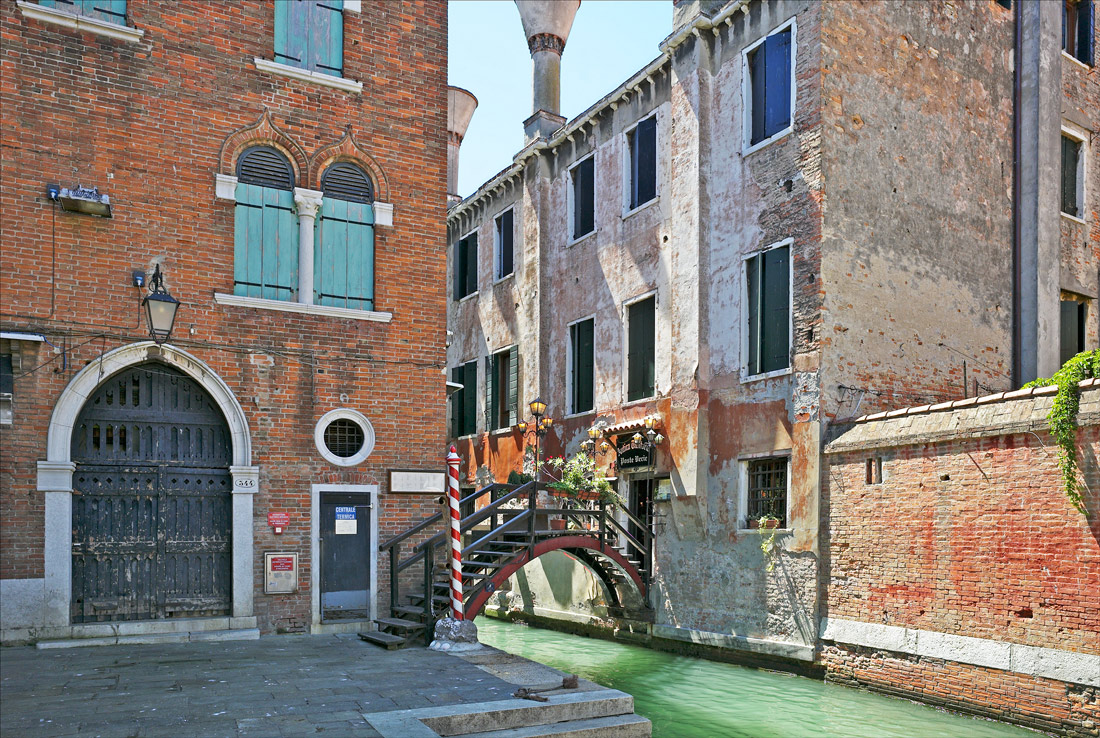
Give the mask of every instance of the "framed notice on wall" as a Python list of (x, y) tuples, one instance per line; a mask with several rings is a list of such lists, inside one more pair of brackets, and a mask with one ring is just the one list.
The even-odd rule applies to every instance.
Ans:
[(389, 493), (418, 494), (445, 494), (447, 490), (446, 481), (446, 472), (427, 470), (389, 470)]
[(298, 589), (297, 553), (265, 553), (265, 593), (269, 594), (284, 593), (295, 593)]

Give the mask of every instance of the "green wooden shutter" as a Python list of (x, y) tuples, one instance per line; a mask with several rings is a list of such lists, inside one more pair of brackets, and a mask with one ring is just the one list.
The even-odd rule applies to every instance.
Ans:
[(485, 398), (486, 430), (489, 431), (496, 429), (498, 416), (494, 386), (495, 372), (496, 364), (494, 355), (488, 355), (485, 360), (486, 387)]
[(343, 5), (342, 0), (314, 0), (309, 9), (307, 69), (335, 76), (343, 76)]
[(655, 345), (655, 300), (650, 298), (631, 305), (628, 312), (628, 385), (627, 400), (632, 401), (654, 395), (655, 359), (654, 353)]
[(759, 255), (746, 261), (746, 290), (748, 325), (748, 347), (747, 368), (748, 374), (755, 374), (760, 372), (760, 355), (759, 348), (760, 334), (761, 302), (760, 275), (762, 259)]
[(314, 286), (317, 304), (361, 310), (374, 310), (374, 214), (370, 204), (325, 197), (316, 227), (318, 234), (315, 247)]
[(476, 432), (476, 400), (477, 360), (464, 364), (464, 377), (462, 381), (464, 385), (463, 410), (463, 424), (464, 434), (472, 434)]
[(466, 268), (465, 279), (466, 279), (464, 295), (473, 294), (478, 291), (478, 242), (477, 233), (475, 232), (466, 237)]
[[(464, 405), (464, 394), (468, 391), (465, 387), (461, 390), (456, 391), (450, 395), (450, 400), (451, 404), (450, 409), (450, 433), (452, 437), (457, 437), (464, 434), (462, 425)], [(451, 368), (451, 381), (456, 383), (463, 384), (464, 380), (464, 366)]]
[(768, 372), (789, 367), (790, 363), (789, 307), (790, 303), (789, 289), (790, 285), (790, 247), (774, 248), (763, 255), (763, 295), (761, 321), (761, 344), (760, 348), (761, 372)]
[(308, 31), (311, 20), (312, 0), (278, 0), (275, 4), (275, 30), (274, 49), (275, 61), (293, 66), (308, 68)]
[(594, 320), (587, 320), (571, 326), (573, 355), (572, 368), (573, 373), (572, 384), (571, 413), (577, 413), (592, 410), (594, 405)]
[(465, 285), (465, 241), (461, 239), (455, 242), (453, 249), (452, 267), (453, 269), (453, 300), (458, 301), (464, 296), (463, 292)]
[(39, 5), (57, 9), (80, 15), (93, 17), (104, 21), (122, 25), (126, 24), (126, 0), (39, 0)]
[(514, 426), (518, 421), (518, 348), (513, 346), (507, 354), (508, 358), (508, 426)]
[(1061, 186), (1061, 210), (1069, 215), (1078, 216), (1078, 169), (1079, 143), (1062, 135), (1061, 166), (1062, 181)]
[(239, 182), (236, 189), (235, 238), (234, 256), (235, 295), (281, 300), (294, 300), (297, 289), (298, 255), (298, 231), (292, 192)]

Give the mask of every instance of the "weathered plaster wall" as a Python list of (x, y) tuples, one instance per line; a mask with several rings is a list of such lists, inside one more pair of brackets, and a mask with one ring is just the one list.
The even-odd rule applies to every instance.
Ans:
[(824, 226), (821, 274), (824, 303), (822, 331), (823, 411), (827, 417), (843, 417), (881, 409), (963, 397), (963, 360), (973, 394), (973, 380), (992, 390), (1010, 389), (1012, 289), (1012, 13), (993, 2), (943, 3), (907, 2), (873, 3), (836, 2), (822, 4)]

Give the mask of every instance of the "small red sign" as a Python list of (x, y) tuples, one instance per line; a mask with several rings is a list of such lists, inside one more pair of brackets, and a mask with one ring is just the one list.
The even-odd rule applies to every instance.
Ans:
[(290, 556), (279, 556), (277, 557), (271, 557), (270, 561), (271, 571), (294, 571), (294, 558)]
[(286, 512), (269, 512), (267, 518), (269, 526), (278, 527), (288, 527), (290, 520), (290, 515)]

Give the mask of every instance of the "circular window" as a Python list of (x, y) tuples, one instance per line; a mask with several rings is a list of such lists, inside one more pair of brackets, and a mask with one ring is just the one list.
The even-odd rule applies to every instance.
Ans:
[(327, 413), (319, 420), (315, 429), (315, 443), (320, 454), (329, 462), (339, 466), (353, 466), (364, 461), (372, 452), (375, 442), (375, 434), (369, 421), (358, 411), (347, 409), (337, 409)]

